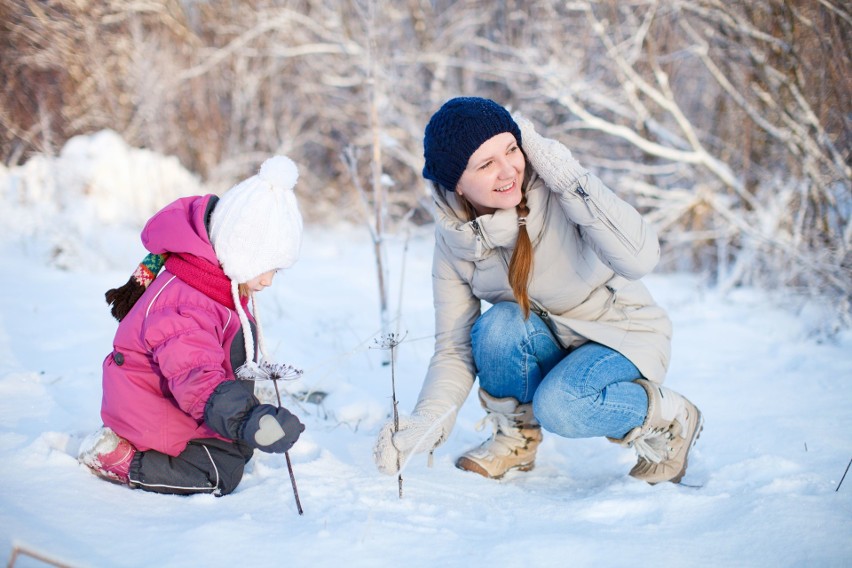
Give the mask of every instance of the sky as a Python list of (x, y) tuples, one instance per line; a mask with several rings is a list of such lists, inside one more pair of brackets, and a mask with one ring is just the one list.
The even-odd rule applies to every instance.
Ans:
[[(852, 455), (852, 332), (823, 333), (828, 306), (781, 300), (758, 290), (740, 289), (721, 294), (690, 274), (652, 274), (644, 280), (674, 322), (673, 357), (666, 385), (686, 395), (701, 408), (706, 422), (682, 484), (648, 485), (627, 476), (636, 456), (604, 439), (567, 440), (546, 432), (534, 470), (493, 481), (454, 468), (455, 457), (488, 437), (473, 427), (483, 414), (474, 395), (468, 397), (449, 440), (436, 451), (431, 468), (423, 454), (412, 459), (404, 473), (402, 499), (398, 496), (396, 478), (378, 473), (371, 457), (375, 436), (391, 412), (391, 368), (374, 342), (381, 334), (372, 243), (366, 227), (307, 223), (300, 260), (257, 298), (270, 357), (305, 370), (300, 379), (282, 385), (283, 401), (308, 427), (290, 454), (304, 515), (298, 514), (284, 456), (256, 452), (239, 487), (231, 496), (163, 496), (103, 482), (75, 460), (82, 439), (100, 426), (100, 370), (117, 325), (102, 297), (107, 289), (124, 283), (144, 254), (138, 235), (145, 218), (174, 198), (205, 192), (202, 185), (173, 158), (127, 147), (115, 134), (108, 131), (70, 141), (57, 158), (39, 157), (11, 170), (0, 168), (0, 460), (0, 562), (18, 550), (15, 567), (254, 566), (369, 567), (500, 566), (852, 566), (852, 472), (840, 483)], [(431, 355), (433, 322), (430, 275), (432, 228), (425, 225), (386, 236), (393, 330), (406, 337), (395, 353), (393, 370), (401, 413), (412, 410)], [(297, 184), (296, 194), (306, 200), (310, 189)], [(267, 384), (260, 396), (273, 397)]]

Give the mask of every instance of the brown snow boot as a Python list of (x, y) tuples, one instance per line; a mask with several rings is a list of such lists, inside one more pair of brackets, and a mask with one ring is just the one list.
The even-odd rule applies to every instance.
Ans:
[(478, 447), (467, 452), (457, 459), (456, 466), (460, 469), (474, 472), (488, 478), (499, 479), (512, 469), (527, 471), (533, 469), (537, 449), (542, 439), (541, 429), (533, 414), (531, 403), (521, 404), (514, 398), (494, 398), (480, 388), (479, 395), (483, 407), (486, 411), (486, 417), (477, 424), (477, 429), (481, 429), (487, 421), (493, 428), (493, 435)]
[(646, 390), (649, 399), (647, 415), (643, 425), (632, 429), (622, 440), (610, 439), (614, 442), (626, 447), (633, 447), (638, 457), (637, 464), (630, 470), (630, 475), (653, 485), (665, 481), (679, 483), (685, 474), (688, 462), (688, 454), (703, 429), (703, 419), (700, 410), (682, 395), (644, 379), (634, 381)]

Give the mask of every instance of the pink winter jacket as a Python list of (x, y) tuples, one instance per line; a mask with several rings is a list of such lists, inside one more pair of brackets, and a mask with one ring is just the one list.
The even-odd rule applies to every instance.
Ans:
[[(103, 362), (103, 395), (101, 416), (104, 424), (142, 451), (153, 449), (172, 456), (180, 454), (190, 440), (201, 438), (223, 438), (203, 422), (205, 407), (212, 392), (224, 381), (234, 379), (234, 368), (246, 360), (239, 317), (234, 311), (185, 283), (167, 270), (163, 270), (121, 322), (115, 335), (113, 349)], [(152, 253), (188, 253), (220, 266), (209, 239), (206, 224), (216, 196), (179, 198), (149, 220), (142, 232), (143, 245)]]

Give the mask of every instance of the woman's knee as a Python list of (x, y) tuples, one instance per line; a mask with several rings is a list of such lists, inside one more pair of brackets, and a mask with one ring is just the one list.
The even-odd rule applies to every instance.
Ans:
[(578, 399), (590, 397), (592, 401), (608, 386), (615, 383), (633, 381), (641, 376), (636, 366), (620, 353), (608, 347), (595, 343), (589, 342), (572, 351), (569, 355), (562, 360), (551, 376), (554, 382), (553, 387), (569, 392), (574, 398)]
[(494, 305), (480, 316), (474, 324), (471, 333), (471, 338), (474, 349), (486, 349), (496, 344), (505, 345), (507, 338), (524, 336), (527, 332), (524, 317), (518, 304), (511, 302), (501, 302)]
[(543, 429), (567, 438), (583, 438), (589, 436), (588, 418), (594, 414), (594, 397), (576, 397), (569, 393), (555, 388), (553, 384), (545, 382), (540, 385), (535, 394), (532, 402), (534, 415)]

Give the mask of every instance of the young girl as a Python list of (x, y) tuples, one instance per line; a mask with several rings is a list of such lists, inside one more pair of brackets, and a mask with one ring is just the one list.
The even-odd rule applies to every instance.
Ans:
[[(299, 173), (294, 163), (282, 155), (264, 161), (258, 174), (236, 185), (220, 198), (210, 195), (178, 199), (153, 216), (142, 231), (143, 245), (151, 252), (124, 287), (106, 293), (119, 324), (112, 350), (103, 363), (103, 394), (101, 416), (105, 426), (85, 439), (78, 459), (100, 477), (146, 491), (174, 494), (211, 493), (222, 496), (235, 490), (254, 449), (277, 453), (286, 452), (298, 439), (305, 426), (286, 409), (260, 403), (254, 394), (254, 381), (264, 374), (257, 361), (258, 350), (266, 358), (253, 295), (270, 285), (277, 271), (291, 266), (298, 258), (303, 223), (293, 190)], [(254, 315), (247, 313), (250, 299)]]
[[(701, 430), (701, 413), (690, 401), (662, 385), (670, 359), (671, 322), (639, 280), (657, 264), (660, 248), (654, 230), (638, 213), (577, 162), (563, 144), (537, 135), (530, 121), (514, 119), (506, 109), (487, 99), (468, 97), (449, 100), (428, 122), (424, 140), (424, 177), (434, 182), (434, 199), (438, 212), (433, 270), (433, 290), (436, 313), (435, 350), (413, 414), (400, 417), (398, 433), (390, 422), (380, 431), (374, 452), (379, 470), (394, 474), (412, 453), (432, 450), (448, 438), (458, 413), (478, 375), (480, 400), (494, 431), (490, 439), (457, 459), (457, 467), (491, 478), (501, 478), (508, 470), (532, 470), (543, 429), (568, 438), (604, 436), (637, 452), (639, 459), (629, 474), (648, 483), (679, 482), (686, 472), (688, 452)], [(493, 306), (482, 313), (482, 300)]]

